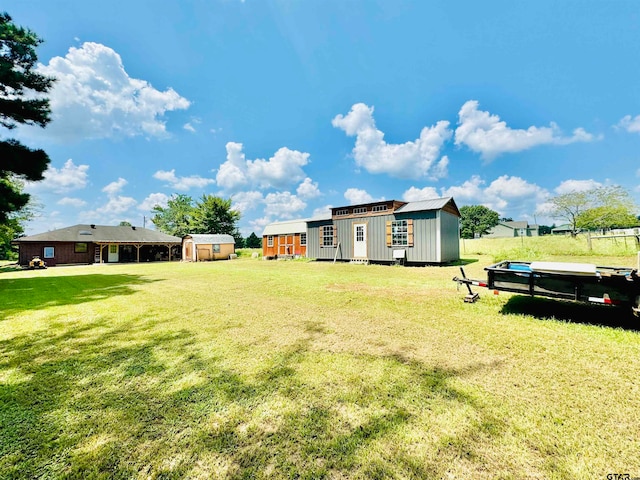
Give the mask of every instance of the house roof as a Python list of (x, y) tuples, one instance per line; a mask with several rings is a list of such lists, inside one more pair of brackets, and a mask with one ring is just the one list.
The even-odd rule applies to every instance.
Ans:
[(108, 226), (84, 224), (80, 224), (30, 236), (16, 238), (13, 242), (17, 243), (40, 242), (65, 242), (110, 243), (172, 244), (180, 244), (183, 240), (179, 237), (173, 236), (157, 231), (139, 227), (131, 226)]
[(305, 233), (307, 230), (307, 219), (299, 219), (295, 220), (280, 222), (274, 222), (266, 226), (263, 232), (263, 236), (270, 235), (279, 235), (286, 234)]
[(189, 238), (193, 240), (194, 244), (228, 244), (230, 243), (235, 244), (235, 240), (232, 235), (224, 234), (189, 234), (182, 238)]

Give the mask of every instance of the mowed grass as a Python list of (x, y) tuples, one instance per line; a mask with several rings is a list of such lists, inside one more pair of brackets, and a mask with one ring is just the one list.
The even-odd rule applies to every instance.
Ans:
[[(233, 261), (190, 264), (170, 263), (61, 267), (38, 271), (4, 270), (0, 275), (0, 478), (554, 478), (606, 478), (607, 473), (626, 472), (640, 476), (640, 322), (621, 310), (481, 291), (480, 302), (466, 305), (452, 278), (460, 273), (458, 266), (411, 268), (290, 261), (265, 261), (241, 257)], [(495, 259), (487, 247), (479, 254), (466, 254), (466, 273), (473, 278), (486, 278), (483, 268)], [(617, 265), (635, 265), (635, 253), (606, 258)], [(602, 264), (601, 257), (583, 257), (579, 260)]]

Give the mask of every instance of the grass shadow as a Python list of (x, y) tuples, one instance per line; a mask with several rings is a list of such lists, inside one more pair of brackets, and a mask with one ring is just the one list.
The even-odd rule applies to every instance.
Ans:
[(640, 331), (640, 319), (633, 316), (629, 307), (618, 307), (574, 302), (554, 299), (517, 295), (513, 295), (502, 308), (500, 314), (518, 314), (529, 315), (544, 320), (558, 320), (572, 323), (617, 328), (634, 331)]
[(136, 290), (131, 287), (156, 281), (138, 275), (126, 274), (91, 274), (87, 275), (59, 276), (49, 276), (22, 278), (0, 279), (0, 320), (8, 316), (27, 311), (43, 309), (55, 306), (70, 305), (75, 305), (103, 299), (110, 297), (133, 294)]

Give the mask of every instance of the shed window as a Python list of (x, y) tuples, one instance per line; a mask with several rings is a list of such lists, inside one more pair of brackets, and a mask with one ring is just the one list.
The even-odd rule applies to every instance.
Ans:
[(43, 256), (45, 259), (49, 258), (53, 258), (55, 257), (54, 250), (55, 252), (54, 247), (44, 247), (43, 252)]
[(84, 242), (77, 242), (76, 244), (75, 242), (74, 251), (76, 253), (86, 253), (88, 250), (88, 244)]
[(332, 247), (334, 244), (334, 229), (333, 225), (329, 225), (321, 227), (321, 247)]
[(353, 211), (354, 214), (365, 214), (367, 211), (367, 207), (355, 207)]
[(307, 234), (305, 233), (300, 233), (300, 245), (302, 246), (306, 246), (307, 244)]
[(386, 240), (387, 246), (413, 246), (414, 241), (413, 236), (413, 220), (411, 219), (404, 220), (388, 221), (386, 225)]
[(213, 253), (220, 253), (220, 244), (213, 244)]
[(267, 246), (269, 247), (273, 247), (274, 243), (274, 237), (273, 235), (269, 235), (267, 238)]
[(375, 212), (377, 212), (386, 211), (388, 208), (386, 204), (382, 204), (384, 205), (375, 205), (372, 207), (372, 211)]
[(349, 212), (348, 209), (339, 209), (341, 210), (336, 210), (336, 216), (343, 216), (348, 215)]

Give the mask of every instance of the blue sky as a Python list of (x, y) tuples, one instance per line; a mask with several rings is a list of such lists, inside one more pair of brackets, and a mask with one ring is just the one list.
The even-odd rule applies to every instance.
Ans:
[(26, 187), (43, 206), (42, 215), (27, 226), (30, 234), (79, 223), (114, 225), (123, 220), (150, 227), (151, 208), (178, 193), (197, 198), (206, 193), (230, 198), (242, 214), (241, 233), (260, 232), (271, 221), (310, 217), (333, 207), (384, 199), (415, 200), (452, 195), (458, 205), (483, 204), (513, 219), (550, 224), (545, 203), (550, 196), (600, 185), (621, 185), (640, 200), (640, 1), (599, 1), (475, 2), (292, 0), (125, 1), (27, 0), (4, 4), (14, 21), (35, 31), (46, 42), (38, 48), (40, 70), (59, 79), (50, 95), (53, 119), (48, 128), (22, 127), (11, 133), (32, 147), (45, 148), (52, 161), (44, 181)]

